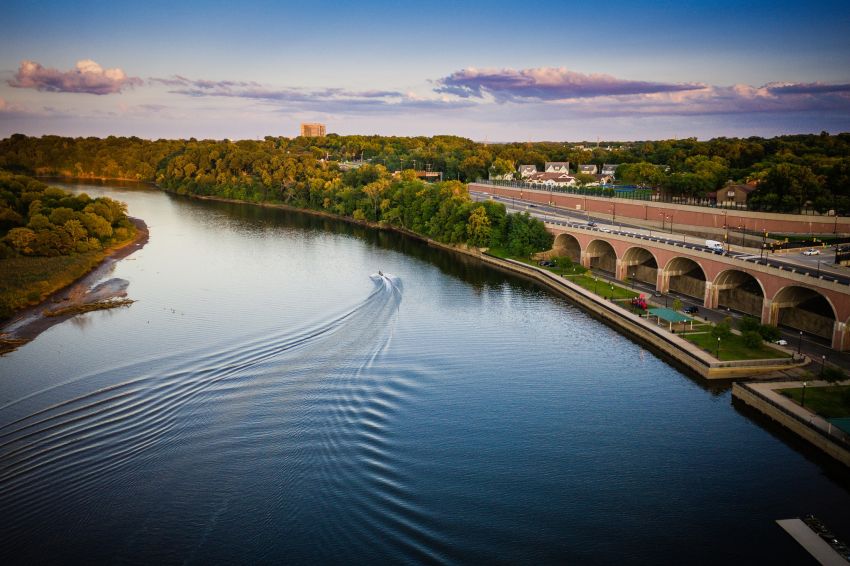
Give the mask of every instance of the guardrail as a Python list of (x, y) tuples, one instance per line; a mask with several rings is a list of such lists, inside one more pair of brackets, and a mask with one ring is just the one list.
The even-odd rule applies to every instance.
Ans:
[(750, 387), (745, 383), (736, 383), (735, 385), (744, 389), (751, 394), (757, 397), (778, 410), (785, 415), (806, 426), (828, 440), (838, 445), (846, 450), (850, 450), (850, 435), (849, 435), (837, 427), (833, 426), (827, 421), (829, 428), (825, 429), (815, 424), (813, 420), (808, 420), (795, 413), (756, 390)]
[[(593, 227), (578, 223), (572, 222), (563, 222), (547, 220), (548, 224), (560, 225), (576, 229), (599, 232), (603, 234), (613, 234), (684, 248), (712, 255), (716, 255), (715, 253), (698, 245), (687, 245), (687, 242), (670, 241), (649, 236), (621, 230), (602, 230), (597, 227)], [(829, 281), (841, 285), (850, 286), (850, 279), (841, 279), (835, 276), (828, 276), (821, 274), (813, 274), (809, 271), (799, 271), (793, 268), (788, 268), (771, 264), (758, 258), (743, 258), (739, 256), (729, 255), (724, 254), (722, 257), (748, 263), (752, 263), (781, 271), (785, 271), (807, 276), (825, 281)]]

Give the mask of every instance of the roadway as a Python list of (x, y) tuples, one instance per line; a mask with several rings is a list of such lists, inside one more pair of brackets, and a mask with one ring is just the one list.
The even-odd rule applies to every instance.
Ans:
[[(492, 195), (485, 192), (470, 191), (471, 196), (475, 201), (492, 200), (503, 203), (509, 211), (516, 212), (523, 211), (550, 224), (570, 226), (599, 232), (630, 236), (654, 242), (664, 243), (697, 251), (717, 253), (705, 245), (705, 240), (692, 235), (649, 229), (635, 224), (592, 216), (586, 213), (543, 204), (531, 203), (517, 199)], [(824, 255), (805, 256), (797, 252), (792, 252), (786, 255), (767, 254), (755, 249), (729, 244), (724, 255), (744, 261), (808, 275), (817, 278), (850, 286), (850, 276), (846, 267), (834, 265), (831, 261), (825, 261)], [(596, 226), (590, 226), (588, 222), (594, 222)]]
[[(485, 192), (470, 191), (471, 197), (478, 202), (489, 199), (504, 203), (510, 212), (526, 212), (550, 224), (558, 224), (606, 233), (627, 235), (646, 240), (665, 243), (694, 250), (715, 253), (701, 239), (683, 234), (662, 232), (623, 222), (612, 223), (582, 212), (492, 195)], [(847, 268), (830, 265), (828, 269), (817, 256), (811, 257), (804, 256), (779, 259), (775, 257), (763, 257), (736, 246), (737, 250), (730, 250), (727, 255), (752, 263), (758, 263), (795, 271), (850, 285), (850, 277), (846, 276)], [(837, 352), (831, 348), (830, 340), (788, 328), (779, 327), (783, 339), (787, 341), (786, 349), (808, 355), (815, 363), (811, 370), (818, 372), (822, 362), (827, 361), (850, 371), (850, 353)], [(666, 294), (657, 293), (654, 286), (637, 280), (633, 280), (628, 284), (638, 292), (643, 292), (651, 302), (668, 306), (677, 298), (686, 306), (696, 306), (699, 310), (698, 317), (714, 323), (722, 322), (727, 316), (733, 319), (733, 325), (747, 314), (727, 309), (708, 309), (703, 306), (703, 300), (695, 298), (672, 291)], [(593, 271), (593, 275), (622, 286), (624, 282), (613, 278), (615, 274), (597, 269)], [(597, 226), (588, 226), (589, 221), (597, 222)], [(820, 262), (815, 267), (812, 262)]]

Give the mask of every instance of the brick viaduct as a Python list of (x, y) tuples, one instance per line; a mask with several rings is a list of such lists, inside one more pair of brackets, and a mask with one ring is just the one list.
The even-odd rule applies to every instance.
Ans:
[(682, 245), (657, 242), (645, 236), (601, 232), (584, 227), (547, 224), (547, 228), (555, 235), (554, 248), (557, 254), (569, 256), (586, 267), (607, 271), (622, 280), (630, 277), (653, 286), (662, 293), (672, 290), (702, 301), (706, 308), (727, 308), (759, 317), (764, 324), (778, 325), (803, 331), (827, 339), (835, 350), (850, 350), (850, 288), (840, 283), (799, 273), (688, 248)]
[(850, 233), (850, 218), (844, 217), (781, 214), (722, 209), (638, 200), (589, 196), (552, 191), (492, 185), (488, 184), (470, 183), (469, 190), (480, 191), (504, 197), (542, 204), (549, 204), (571, 210), (585, 212), (599, 216), (633, 221), (643, 225), (660, 228), (670, 226), (709, 233), (720, 234), (726, 226), (733, 230), (742, 227), (751, 233), (782, 233), (819, 234)]

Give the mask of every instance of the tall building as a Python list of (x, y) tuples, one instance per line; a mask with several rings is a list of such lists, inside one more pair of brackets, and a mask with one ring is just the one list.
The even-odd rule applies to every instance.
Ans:
[(302, 123), (300, 127), (300, 135), (303, 137), (324, 137), (326, 134), (326, 129), (324, 124), (318, 123)]

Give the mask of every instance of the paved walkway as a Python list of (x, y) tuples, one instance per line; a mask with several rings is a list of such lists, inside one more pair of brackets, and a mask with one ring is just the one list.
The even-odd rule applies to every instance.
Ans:
[[(818, 429), (829, 436), (850, 444), (850, 436), (821, 417), (778, 392), (783, 389), (802, 387), (802, 381), (787, 381), (785, 382), (765, 382), (761, 383), (749, 382), (746, 385), (771, 401), (797, 416), (812, 427)], [(807, 388), (832, 386), (824, 381), (807, 381)], [(850, 385), (850, 381), (845, 381), (841, 385)]]

